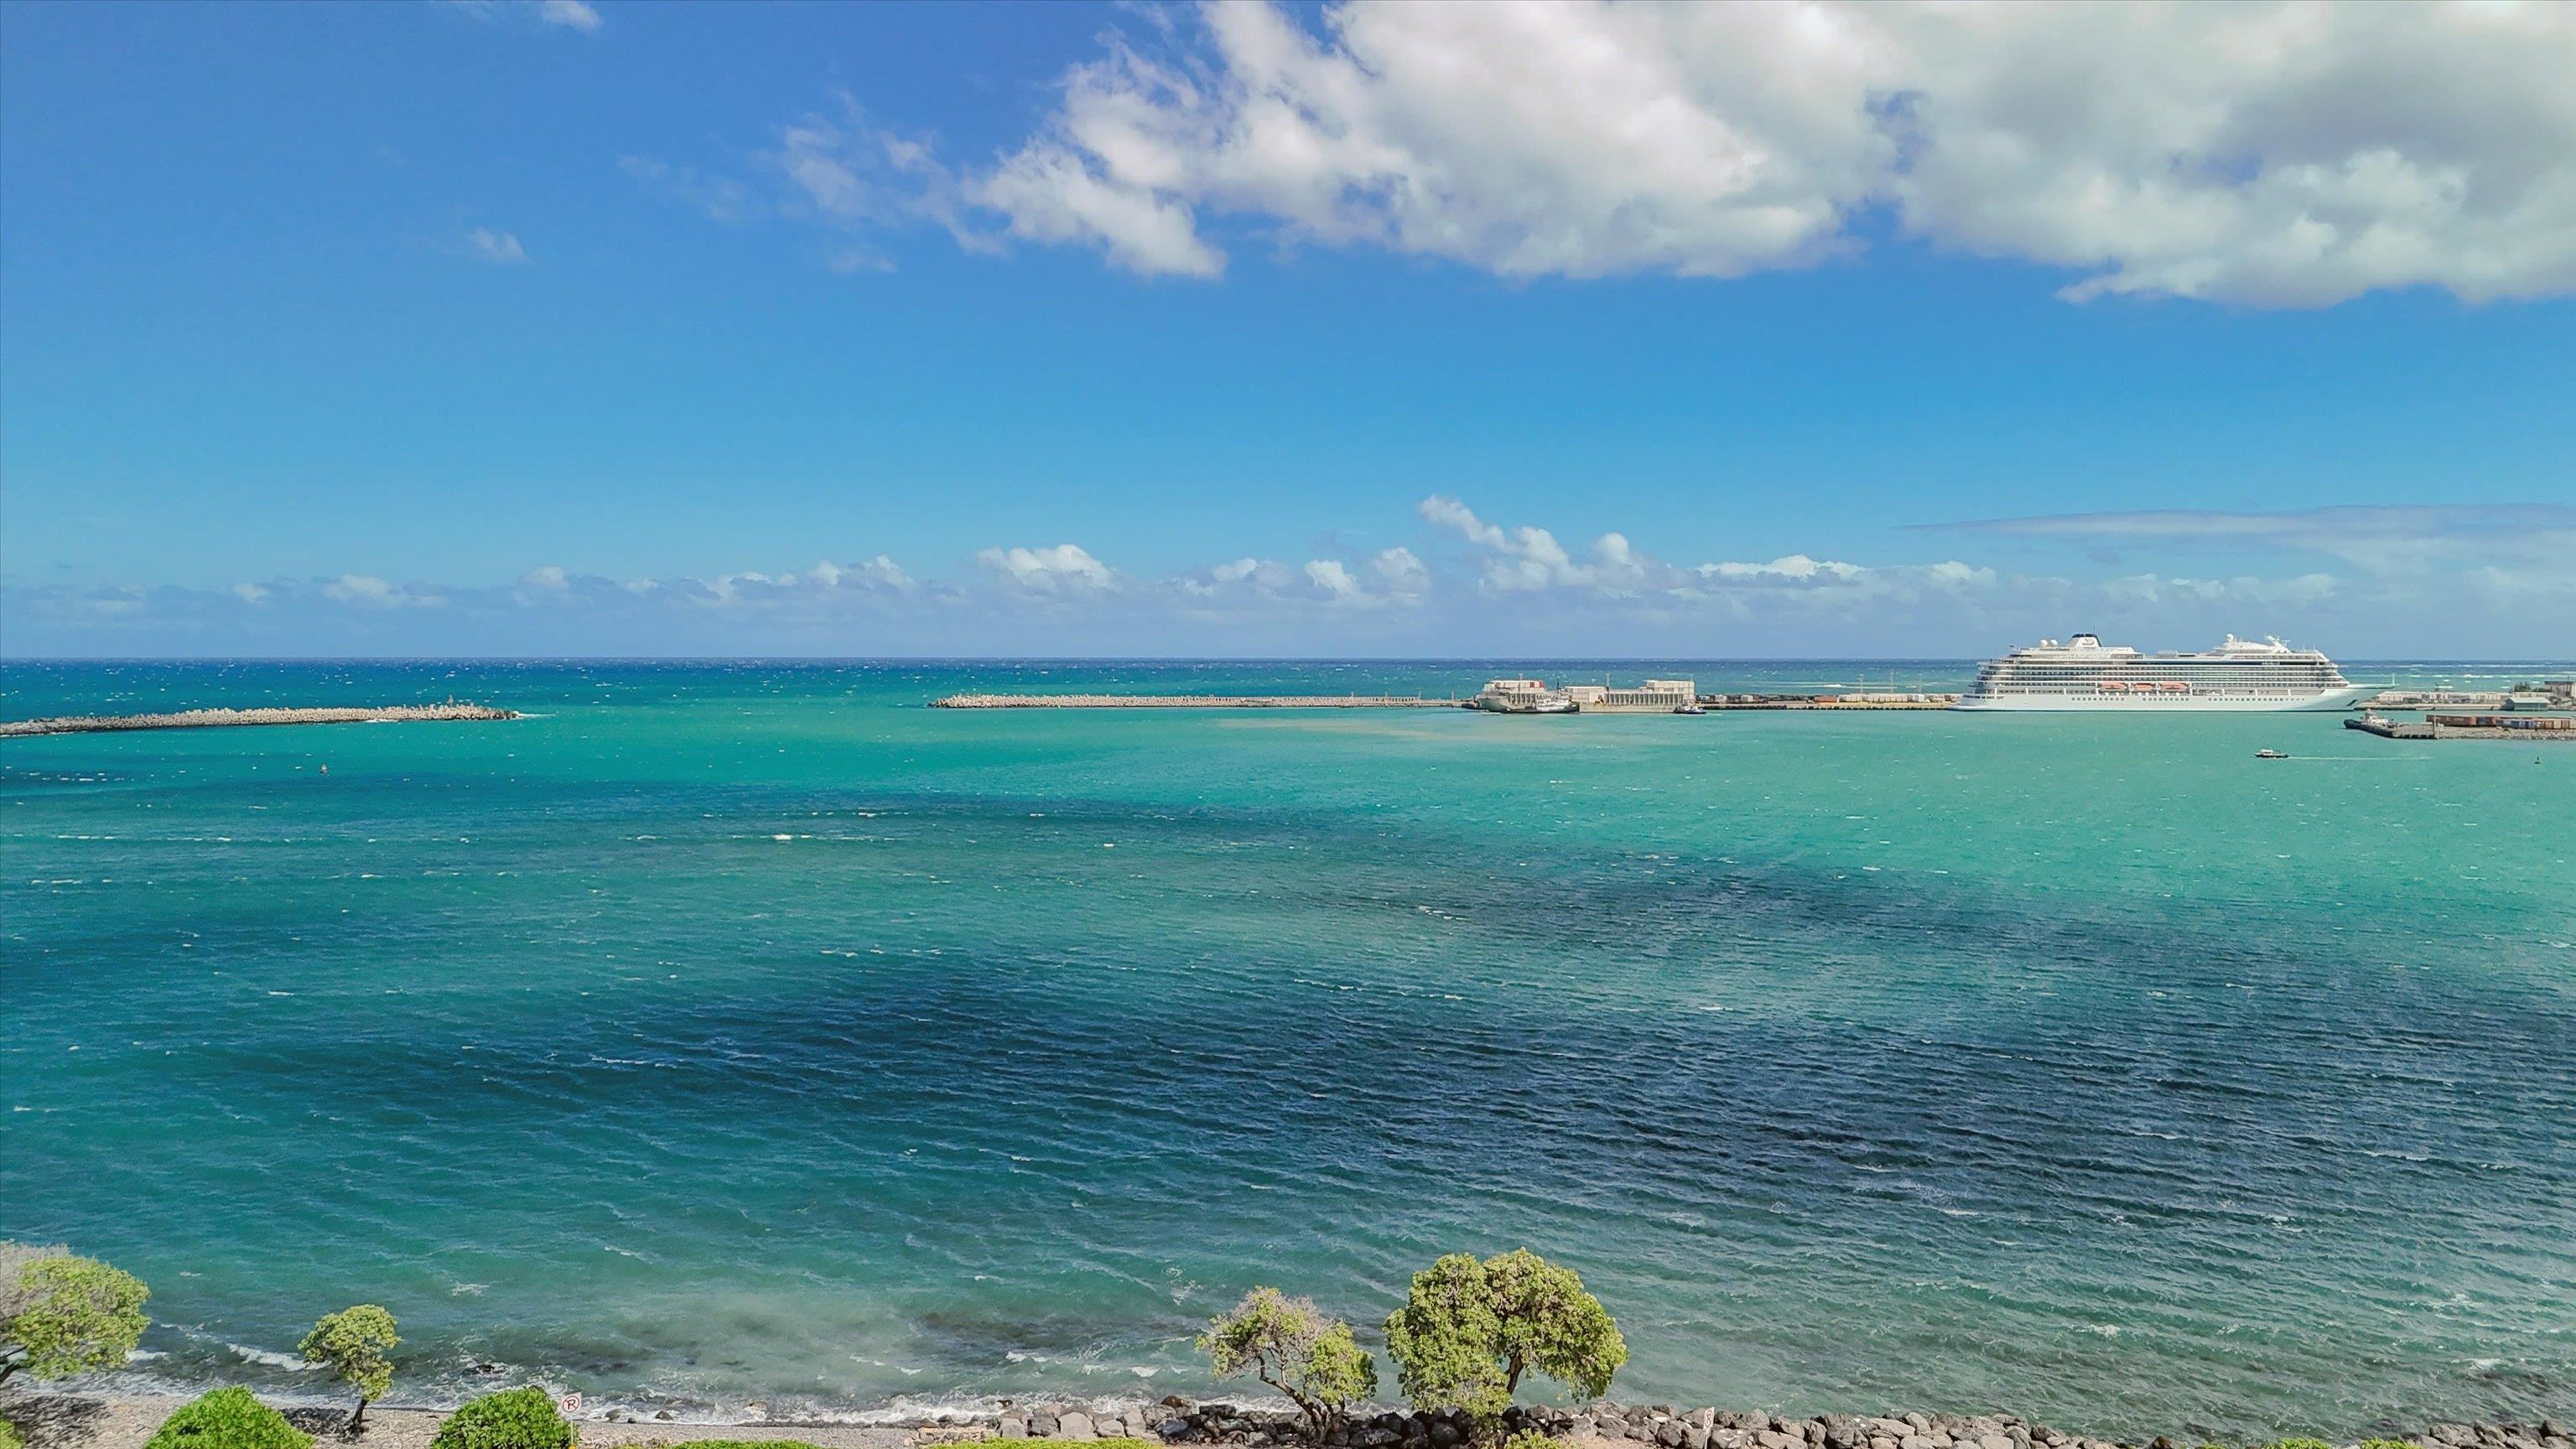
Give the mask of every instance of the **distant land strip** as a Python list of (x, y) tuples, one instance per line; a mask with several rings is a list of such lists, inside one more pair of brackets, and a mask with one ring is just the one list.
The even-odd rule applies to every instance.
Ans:
[(267, 707), (247, 709), (199, 709), (170, 713), (117, 716), (83, 715), (0, 722), (0, 737), (11, 737), (146, 730), (311, 724), (508, 720), (522, 717), (514, 711), (473, 704), (451, 703), (373, 707)]
[(931, 707), (948, 709), (1119, 708), (1455, 708), (1464, 702), (1458, 698), (1378, 695), (1150, 695), (1072, 694), (1042, 695), (958, 694), (933, 700)]

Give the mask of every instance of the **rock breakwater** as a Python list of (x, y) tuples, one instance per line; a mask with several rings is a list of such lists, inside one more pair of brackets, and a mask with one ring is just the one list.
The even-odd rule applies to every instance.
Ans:
[[(1651, 1449), (2196, 1449), (2208, 1436), (2187, 1432), (2103, 1438), (2066, 1433), (2010, 1414), (1968, 1415), (1916, 1412), (1881, 1415), (1829, 1413), (1810, 1419), (1789, 1419), (1757, 1412), (1601, 1402), (1575, 1408), (1516, 1406), (1505, 1415), (1505, 1433), (1534, 1432), (1578, 1448)], [(955, 1436), (1079, 1441), (1123, 1437), (1170, 1444), (1268, 1446), (1302, 1445), (1301, 1420), (1291, 1412), (1214, 1402), (1196, 1404), (1174, 1397), (1155, 1404), (1113, 1406), (1049, 1404), (923, 1415), (916, 1427)], [(1438, 1411), (1355, 1413), (1329, 1442), (1347, 1449), (1456, 1449), (1470, 1438), (1464, 1415)], [(2576, 1425), (2548, 1420), (2537, 1423), (2436, 1424), (2414, 1433), (2386, 1432), (2379, 1441), (2410, 1444), (2422, 1449), (2576, 1449)]]
[(0, 722), (0, 737), (13, 737), (148, 730), (318, 724), (509, 720), (521, 718), (518, 712), (469, 703), (446, 702), (437, 704), (376, 707), (270, 707), (246, 709), (210, 708), (167, 713), (117, 716), (83, 715)]
[(963, 693), (931, 700), (931, 708), (973, 710), (1016, 709), (1263, 709), (1454, 708), (1463, 702), (1454, 698), (1377, 695), (1147, 695), (1089, 694), (1022, 695)]

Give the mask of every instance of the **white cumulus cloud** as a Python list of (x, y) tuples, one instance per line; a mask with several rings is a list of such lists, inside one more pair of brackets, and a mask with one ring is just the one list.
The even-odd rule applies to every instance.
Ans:
[(1637, 550), (1624, 534), (1607, 531), (1595, 540), (1580, 562), (1546, 529), (1528, 525), (1508, 529), (1483, 520), (1458, 499), (1432, 494), (1417, 506), (1425, 521), (1456, 531), (1469, 542), (1491, 552), (1482, 574), (1482, 587), (1496, 593), (1528, 592), (1563, 586), (1627, 592), (1667, 587), (1677, 579), (1674, 569)]
[(1777, 558), (1767, 563), (1723, 562), (1702, 565), (1698, 571), (1704, 577), (1726, 579), (1771, 578), (1802, 580), (1820, 577), (1851, 578), (1865, 572), (1859, 566), (1832, 560), (1819, 561), (1802, 553)]
[(979, 551), (975, 562), (989, 573), (1023, 589), (1044, 594), (1077, 594), (1101, 592), (1116, 585), (1116, 573), (1077, 544), (1064, 543), (1048, 547), (989, 547)]
[(1655, 0), (1575, 0), (1475, 6), (1344, 0), (1306, 22), (1266, 3), (1214, 4), (1152, 55), (1121, 40), (1065, 76), (1060, 102), (1033, 136), (961, 189), (1025, 240), (1088, 243), (1138, 273), (1217, 277), (1227, 260), (1217, 227), (1243, 227), (1294, 244), (1385, 247), (1519, 277), (1657, 271), (1722, 278), (1856, 250), (1854, 218), (1878, 210), (1935, 245), (2075, 270), (2071, 299), (2132, 291), (2290, 307), (2328, 304), (2377, 288), (2435, 285), (2474, 301), (2576, 290), (2576, 6), (2543, 3), (2131, 5), (1662, 4)]

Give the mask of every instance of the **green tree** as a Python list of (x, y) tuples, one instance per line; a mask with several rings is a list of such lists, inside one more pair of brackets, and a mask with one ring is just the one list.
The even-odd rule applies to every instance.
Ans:
[(573, 1449), (577, 1436), (574, 1426), (562, 1416), (545, 1390), (532, 1386), (492, 1393), (467, 1402), (444, 1421), (431, 1439), (430, 1449)]
[(295, 1429), (281, 1414), (257, 1401), (246, 1388), (226, 1387), (206, 1393), (172, 1413), (150, 1439), (145, 1449), (310, 1449), (312, 1437)]
[(299, 1352), (307, 1362), (328, 1369), (357, 1390), (359, 1400), (347, 1427), (353, 1433), (360, 1430), (366, 1406), (389, 1391), (393, 1370), (387, 1354), (399, 1343), (394, 1316), (380, 1306), (365, 1303), (323, 1317), (299, 1344)]
[(0, 1383), (22, 1368), (41, 1380), (122, 1365), (148, 1322), (141, 1309), (150, 1292), (139, 1279), (96, 1260), (75, 1256), (60, 1248), (35, 1248), (14, 1243), (0, 1243)]
[(1511, 1397), (1504, 1383), (1498, 1347), (1502, 1334), (1484, 1264), (1470, 1254), (1449, 1254), (1413, 1278), (1406, 1304), (1388, 1319), (1384, 1329), (1388, 1351), (1398, 1366), (1399, 1387), (1418, 1408), (1462, 1408), (1482, 1424), (1497, 1420)]
[(1506, 1366), (1505, 1391), (1515, 1392), (1525, 1371), (1532, 1370), (1563, 1383), (1585, 1399), (1602, 1397), (1629, 1354), (1611, 1316), (1573, 1270), (1552, 1264), (1523, 1248), (1488, 1260), (1485, 1267), (1501, 1329), (1500, 1349)]
[(1407, 1302), (1386, 1323), (1386, 1339), (1403, 1391), (1418, 1407), (1464, 1409), (1490, 1437), (1526, 1373), (1534, 1371), (1565, 1384), (1586, 1399), (1603, 1395), (1628, 1354), (1609, 1314), (1573, 1272), (1521, 1249), (1482, 1262), (1467, 1254), (1447, 1254), (1413, 1279)]
[(1341, 1423), (1349, 1405), (1373, 1395), (1378, 1384), (1373, 1359), (1358, 1347), (1348, 1325), (1321, 1312), (1309, 1298), (1287, 1298), (1273, 1287), (1253, 1289), (1232, 1311), (1212, 1321), (1198, 1345), (1210, 1355), (1216, 1377), (1223, 1379), (1248, 1372), (1295, 1403), (1305, 1421), (1309, 1441), (1321, 1445)]

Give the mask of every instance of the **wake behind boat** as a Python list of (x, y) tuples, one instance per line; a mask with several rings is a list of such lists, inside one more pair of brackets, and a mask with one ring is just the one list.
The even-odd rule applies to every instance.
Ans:
[(2328, 657), (2313, 649), (2294, 650), (2276, 638), (2255, 643), (2229, 635), (2214, 651), (2146, 654), (2125, 646), (2105, 647), (2093, 633), (2078, 633), (2063, 643), (2048, 639), (1984, 663), (1972, 688), (1952, 707), (1962, 710), (2009, 711), (2125, 710), (2130, 711), (2325, 711), (2346, 709), (2377, 687), (2351, 684)]

